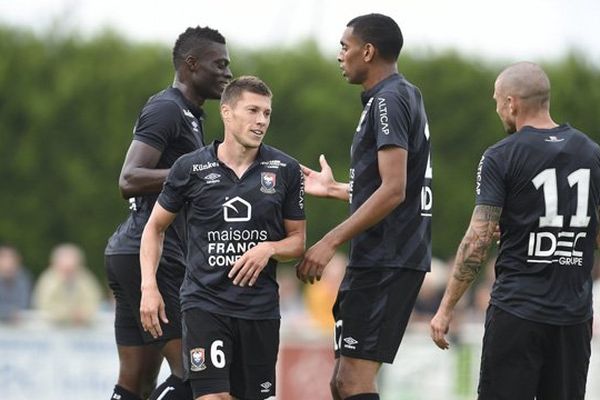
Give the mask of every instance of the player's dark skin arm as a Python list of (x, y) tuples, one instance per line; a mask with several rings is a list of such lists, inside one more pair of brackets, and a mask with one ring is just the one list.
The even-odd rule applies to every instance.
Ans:
[(233, 281), (234, 285), (244, 286), (248, 285), (252, 287), (258, 278), (260, 273), (267, 264), (270, 258), (276, 259), (278, 261), (290, 261), (301, 256), (305, 249), (306, 223), (304, 220), (289, 220), (285, 219), (284, 224), (286, 232), (286, 237), (280, 241), (266, 242), (262, 242), (253, 247), (241, 256), (232, 267), (228, 275)]
[(489, 248), (495, 239), (496, 231), (502, 210), (503, 208), (483, 205), (477, 205), (474, 210), (469, 227), (457, 251), (451, 276), (443, 298), (436, 314), (431, 321), (430, 326), (431, 337), (438, 347), (442, 349), (447, 349), (449, 345), (445, 337), (448, 331), (454, 308), (476, 277), (487, 258)]
[(162, 154), (159, 150), (147, 144), (137, 140), (133, 140), (128, 150), (119, 178), (119, 186), (122, 197), (126, 199), (140, 195), (152, 193), (159, 193), (162, 189), (163, 184), (169, 172), (169, 169), (154, 169), (159, 161)]
[(378, 167), (382, 182), (377, 190), (348, 218), (329, 232), (306, 252), (302, 260), (297, 267), (297, 277), (304, 282), (314, 283), (315, 279), (319, 280), (325, 267), (333, 256), (338, 246), (381, 221), (395, 208), (405, 200), (406, 180), (406, 166), (408, 154), (406, 150), (398, 147), (387, 147), (378, 151)]

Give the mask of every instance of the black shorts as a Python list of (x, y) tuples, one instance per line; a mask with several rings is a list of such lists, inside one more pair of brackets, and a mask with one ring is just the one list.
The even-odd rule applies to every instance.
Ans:
[(167, 257), (163, 258), (157, 272), (157, 283), (165, 304), (166, 313), (169, 324), (160, 323), (164, 335), (155, 340), (150, 334), (145, 332), (141, 324), (140, 313), (141, 290), (140, 292), (141, 276), (139, 255), (125, 254), (123, 255), (105, 255), (105, 265), (108, 282), (116, 300), (115, 311), (115, 330), (116, 344), (124, 346), (138, 346), (153, 343), (161, 343), (169, 340), (181, 338), (181, 317), (179, 295), (179, 289), (183, 280), (185, 269), (183, 265), (173, 262)]
[(346, 270), (333, 310), (335, 322), (335, 336), (334, 347), (336, 359), (341, 355), (349, 357), (388, 363), (392, 363), (398, 350), (418, 294), (425, 276), (425, 272), (401, 268), (354, 268), (350, 267)]
[(570, 326), (559, 326), (540, 323), (519, 318), (495, 306), (491, 305), (487, 310), (480, 371), (479, 400), (569, 400), (583, 400), (585, 396), (586, 383), (591, 350), (592, 320)]
[(275, 373), (279, 344), (279, 334), (280, 320), (248, 320), (211, 313), (197, 308), (193, 308), (183, 312), (183, 356), (186, 379), (190, 380), (194, 398), (208, 394), (226, 392), (239, 399), (251, 400), (265, 399), (275, 395)]

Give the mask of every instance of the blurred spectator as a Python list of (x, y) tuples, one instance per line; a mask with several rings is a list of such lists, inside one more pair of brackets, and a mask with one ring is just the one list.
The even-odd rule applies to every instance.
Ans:
[(39, 310), (52, 322), (65, 325), (86, 325), (92, 322), (101, 305), (102, 299), (102, 291), (101, 286), (85, 265), (85, 257), (83, 251), (76, 245), (67, 243), (59, 245), (53, 249), (50, 258), (50, 264), (40, 277), (35, 287), (33, 299), (35, 308)]
[(496, 257), (491, 257), (490, 259), (482, 269), (473, 288), (473, 297), (472, 301), (473, 305), (473, 317), (479, 320), (483, 320), (490, 301), (492, 288), (495, 280), (495, 267)]
[(304, 304), (303, 295), (301, 288), (301, 283), (296, 276), (296, 271), (293, 265), (282, 264), (278, 266), (277, 275), (277, 279), (279, 287), (281, 322), (281, 330), (282, 334), (288, 333), (297, 333), (299, 328), (305, 329), (310, 320), (308, 313)]
[(332, 308), (335, 302), (340, 284), (344, 276), (346, 267), (349, 259), (343, 253), (336, 253), (324, 270), (321, 280), (305, 287), (305, 298), (306, 306), (314, 324), (323, 332), (327, 334), (333, 334), (335, 323), (332, 312)]
[(436, 258), (432, 258), (431, 265), (431, 272), (426, 274), (415, 304), (412, 315), (413, 320), (424, 322), (430, 320), (436, 312), (444, 293), (450, 268), (448, 264), (441, 260)]
[(5, 322), (10, 323), (18, 321), (20, 312), (28, 308), (31, 294), (31, 277), (28, 272), (22, 265), (22, 259), (20, 254), (15, 247), (8, 245), (0, 245), (0, 322)]

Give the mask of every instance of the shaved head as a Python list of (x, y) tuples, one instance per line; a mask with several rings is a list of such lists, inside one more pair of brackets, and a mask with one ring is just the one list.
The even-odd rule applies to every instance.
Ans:
[(512, 96), (520, 98), (531, 106), (543, 107), (547, 108), (549, 106), (550, 94), (550, 82), (546, 74), (539, 65), (531, 62), (519, 62), (508, 67), (501, 72), (497, 79), (496, 84), (497, 90), (505, 96)]

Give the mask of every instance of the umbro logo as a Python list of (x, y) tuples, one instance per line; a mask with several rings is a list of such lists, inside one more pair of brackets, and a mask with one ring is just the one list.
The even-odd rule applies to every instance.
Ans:
[(195, 117), (188, 109), (184, 109), (182, 110), (184, 115), (190, 118), (195, 118)]
[(220, 179), (221, 175), (217, 173), (211, 173), (202, 178), (209, 184), (211, 184), (220, 182)]
[(544, 140), (547, 142), (555, 143), (564, 141), (564, 138), (559, 138), (555, 136), (550, 136)]
[(267, 381), (259, 385), (262, 387), (261, 392), (262, 393), (268, 393), (270, 390), (272, 386), (272, 383)]
[(356, 346), (354, 345), (358, 344), (358, 341), (355, 339), (351, 337), (347, 337), (343, 339), (344, 343), (345, 341), (344, 348), (352, 349), (356, 349)]

